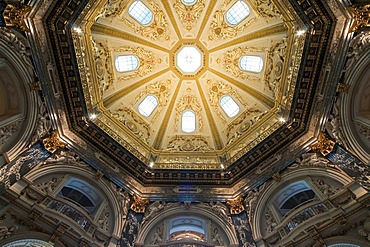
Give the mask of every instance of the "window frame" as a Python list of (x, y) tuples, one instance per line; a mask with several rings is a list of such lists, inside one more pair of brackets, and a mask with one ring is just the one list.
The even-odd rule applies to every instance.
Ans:
[[(138, 57), (136, 55), (132, 54), (125, 54), (123, 55), (117, 55), (115, 61), (114, 60), (115, 66), (115, 68), (118, 73), (125, 73), (137, 70), (138, 69), (140, 65), (140, 61)], [(137, 67), (126, 70), (119, 70), (117, 65), (119, 61), (120, 56), (121, 57), (132, 57), (136, 59), (136, 66)], [(122, 61), (124, 63), (128, 61)], [(122, 65), (123, 67), (128, 65)]]
[[(250, 8), (246, 2), (242, 0), (238, 0), (226, 11), (225, 16), (226, 23), (231, 26), (234, 27), (236, 26), (245, 20), (245, 19), (249, 17), (251, 12)], [(239, 13), (236, 12), (241, 6), (236, 6), (240, 3), (242, 3), (243, 6), (246, 11), (248, 12), (243, 18), (239, 18)], [(231, 22), (229, 18), (233, 18), (235, 20), (239, 19), (239, 20), (235, 22)], [(230, 13), (231, 9), (235, 13)], [(236, 10), (233, 9), (238, 9)]]
[[(190, 109), (187, 109), (183, 111), (181, 117), (181, 130), (186, 133), (191, 133), (195, 132), (196, 128), (196, 115), (194, 111)], [(193, 129), (194, 130), (184, 130), (184, 114), (189, 112), (190, 114), (191, 112), (194, 118)], [(188, 117), (187, 115), (186, 117)]]
[[(128, 9), (128, 13), (130, 16), (131, 17), (141, 25), (145, 26), (149, 26), (153, 21), (154, 19), (154, 15), (152, 11), (140, 0), (137, 0), (133, 2)], [(140, 11), (144, 11), (141, 9), (135, 9), (135, 8), (140, 8), (142, 7), (146, 7), (144, 8), (148, 10), (148, 12), (143, 14), (146, 15), (140, 20), (138, 19), (141, 15), (144, 12), (139, 13), (139, 15), (136, 15), (136, 16), (132, 14), (132, 11), (134, 11), (138, 13)], [(151, 16), (149, 20), (146, 20), (146, 19), (149, 14), (149, 12)], [(137, 6), (139, 4), (141, 5), (138, 7)], [(145, 23), (144, 21), (145, 19)]]
[[(264, 60), (261, 56), (257, 55), (244, 55), (240, 57), (239, 60), (238, 64), (240, 69), (247, 72), (254, 73), (258, 74), (261, 73), (264, 67)], [(243, 58), (249, 58), (247, 57), (254, 58), (259, 58), (261, 62), (259, 63), (261, 64), (257, 65), (261, 69), (257, 70), (248, 69), (246, 65), (246, 68), (243, 68), (242, 63)], [(252, 65), (252, 67), (254, 66), (256, 65)]]
[[(159, 102), (157, 97), (156, 96), (152, 94), (148, 94), (141, 102), (142, 103), (138, 104), (137, 109), (140, 114), (144, 117), (149, 117), (154, 111), (158, 106)], [(150, 102), (148, 103), (154, 103), (148, 99), (149, 97), (152, 98), (154, 98), (156, 103), (154, 107), (151, 109), (149, 113), (144, 109), (144, 111), (140, 106), (147, 100)], [(155, 104), (151, 104), (153, 105)]]
[[(236, 116), (240, 113), (240, 107), (236, 101), (235, 101), (230, 95), (226, 94), (222, 96), (221, 95), (219, 102), (219, 104), (222, 109), (226, 115), (230, 118), (232, 118)], [(225, 110), (225, 104), (229, 104), (228, 105), (231, 103), (227, 103), (231, 100), (233, 103), (230, 104), (235, 104), (237, 107), (237, 111), (233, 110), (231, 114), (229, 116), (229, 112), (226, 108)], [(227, 102), (222, 103), (223, 101), (226, 97), (230, 99), (226, 101)], [(229, 108), (228, 106), (227, 108)]]

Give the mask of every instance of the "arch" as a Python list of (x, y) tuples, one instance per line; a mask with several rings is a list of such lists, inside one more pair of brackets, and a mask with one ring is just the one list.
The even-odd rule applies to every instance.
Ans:
[[(77, 178), (85, 181), (98, 190), (100, 195), (104, 196), (107, 203), (102, 203), (101, 207), (96, 211), (95, 215), (101, 214), (104, 206), (106, 205), (110, 206), (112, 214), (111, 218), (116, 219), (123, 219), (121, 220), (112, 220), (113, 226), (110, 232), (116, 236), (120, 236), (124, 223), (125, 215), (123, 204), (120, 197), (119, 192), (115, 191), (112, 185), (101, 179), (97, 180), (93, 178), (95, 173), (91, 170), (87, 170), (87, 164), (81, 165), (81, 163), (77, 163), (67, 164), (63, 162), (53, 162), (52, 164), (48, 164), (38, 169), (33, 170), (24, 177), (34, 184), (37, 184), (44, 181), (50, 181), (54, 176), (58, 176), (63, 179), (61, 179), (57, 187), (55, 187), (52, 194), (54, 197), (63, 186), (65, 182), (72, 178)], [(98, 220), (98, 217), (93, 220)], [(68, 174), (65, 172), (68, 171)]]
[(2, 102), (5, 103), (1, 108), (0, 113), (0, 132), (6, 133), (0, 141), (0, 153), (5, 154), (8, 160), (12, 160), (29, 145), (32, 136), (37, 126), (39, 114), (39, 97), (36, 90), (30, 90), (30, 86), (34, 83), (34, 69), (32, 64), (27, 55), (26, 48), (29, 44), (22, 35), (15, 30), (7, 29), (0, 29), (0, 45), (2, 48), (0, 51), (0, 85)]
[[(300, 181), (307, 181), (304, 183), (308, 183), (309, 177), (318, 177), (327, 179), (328, 181), (332, 181), (343, 187), (348, 184), (349, 184), (353, 181), (349, 176), (337, 169), (329, 167), (299, 167), (299, 168), (292, 169), (287, 173), (283, 174), (280, 182), (273, 181), (268, 188), (264, 188), (254, 206), (255, 209), (250, 217), (252, 219), (251, 224), (252, 233), (254, 239), (260, 239), (263, 235), (264, 230), (262, 222), (266, 221), (265, 220), (265, 213), (267, 209), (268, 205), (272, 205), (277, 206), (277, 203), (274, 201), (281, 190), (282, 186), (284, 188), (292, 184), (296, 183)], [(313, 186), (312, 189), (319, 198), (320, 199), (324, 198), (321, 192), (316, 189)], [(302, 186), (302, 190), (307, 189), (305, 186)]]
[(325, 239), (324, 240), (325, 244), (329, 247), (329, 246), (334, 247), (363, 247), (368, 246), (368, 241), (364, 240), (362, 240), (357, 236), (336, 236)]
[(200, 204), (192, 205), (184, 211), (184, 204), (177, 203), (177, 204), (167, 207), (155, 215), (150, 219), (142, 224), (142, 228), (140, 230), (137, 237), (136, 244), (139, 246), (145, 246), (145, 242), (152, 232), (155, 231), (156, 226), (166, 220), (171, 219), (176, 219), (176, 217), (186, 216), (193, 217), (198, 219), (203, 220), (209, 219), (211, 223), (216, 225), (218, 229), (224, 233), (229, 243), (228, 246), (234, 247), (239, 246), (239, 243), (234, 229), (232, 224), (219, 215), (215, 213), (211, 210), (209, 208), (205, 207)]
[(59, 240), (56, 240), (53, 244), (49, 243), (50, 237), (51, 236), (44, 233), (43, 233), (31, 231), (25, 231), (27, 232), (18, 233), (8, 238), (1, 240), (0, 241), (0, 245), (4, 247), (19, 247), (28, 246), (24, 244), (35, 244), (29, 246), (43, 247), (65, 247), (64, 243), (63, 245)]
[(370, 39), (363, 36), (368, 34), (360, 34), (352, 41), (351, 45), (355, 55), (352, 55), (347, 63), (345, 84), (349, 86), (348, 93), (341, 94), (338, 103), (340, 103), (339, 109), (339, 116), (337, 116), (341, 121), (336, 120), (342, 125), (340, 130), (343, 130), (344, 143), (351, 151), (355, 153), (357, 157), (365, 163), (370, 163), (370, 141), (368, 138), (370, 127), (370, 106), (370, 83), (368, 79), (370, 75)]

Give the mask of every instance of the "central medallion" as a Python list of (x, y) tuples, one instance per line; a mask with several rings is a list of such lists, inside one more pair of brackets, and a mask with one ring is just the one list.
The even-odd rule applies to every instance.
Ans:
[(203, 64), (203, 55), (199, 48), (197, 46), (193, 45), (183, 45), (177, 52), (175, 56), (175, 65), (179, 71), (180, 72), (185, 75), (195, 75), (202, 68)]

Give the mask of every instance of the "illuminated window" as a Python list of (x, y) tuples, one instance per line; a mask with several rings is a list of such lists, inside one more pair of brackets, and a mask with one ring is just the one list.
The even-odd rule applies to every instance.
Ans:
[(182, 0), (182, 2), (186, 5), (191, 5), (195, 4), (197, 0)]
[(129, 8), (129, 14), (140, 23), (143, 25), (147, 25), (152, 21), (153, 17), (153, 15), (151, 11), (140, 1), (134, 1)]
[(125, 72), (132, 71), (138, 68), (139, 64), (139, 61), (137, 57), (133, 55), (127, 55), (123, 56), (118, 56), (115, 61), (115, 65), (118, 72)]
[(239, 23), (243, 20), (250, 14), (250, 10), (247, 4), (243, 1), (237, 1), (226, 13), (226, 19), (229, 24), (233, 26), (237, 25)]
[(230, 118), (235, 116), (239, 113), (239, 109), (240, 109), (236, 102), (229, 96), (227, 95), (223, 96), (222, 96), (220, 100), (220, 105), (224, 111), (227, 115)]
[(263, 60), (261, 57), (257, 56), (242, 56), (240, 60), (240, 64), (239, 65), (241, 69), (246, 71), (259, 73), (260, 72), (262, 71), (263, 65)]
[(150, 116), (150, 115), (154, 110), (158, 104), (158, 102), (157, 98), (153, 95), (148, 95), (140, 104), (138, 107), (138, 112), (139, 110), (140, 114), (146, 117)]
[(196, 124), (195, 123), (195, 113), (193, 111), (189, 110), (185, 110), (182, 115), (182, 130), (185, 132), (189, 133), (194, 131), (195, 129)]

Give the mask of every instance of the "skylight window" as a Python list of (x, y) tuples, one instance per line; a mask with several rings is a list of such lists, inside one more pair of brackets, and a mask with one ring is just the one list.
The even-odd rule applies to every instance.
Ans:
[(195, 4), (197, 0), (182, 0), (182, 2), (186, 5), (191, 5)]
[(158, 102), (157, 98), (153, 95), (149, 95), (139, 104), (138, 109), (139, 113), (144, 116), (147, 117), (151, 115), (151, 114), (154, 110), (158, 104)]
[(220, 101), (220, 105), (222, 109), (223, 109), (227, 116), (231, 118), (232, 117), (236, 116), (239, 112), (240, 109), (236, 102), (233, 99), (233, 98), (227, 95), (225, 95), (221, 97)]
[(139, 61), (137, 57), (133, 55), (126, 55), (122, 56), (118, 56), (115, 61), (115, 65), (118, 72), (125, 72), (132, 71), (137, 69), (139, 65)]
[(260, 72), (262, 71), (263, 65), (263, 60), (261, 57), (257, 56), (242, 56), (240, 60), (240, 64), (239, 64), (241, 69), (246, 71), (259, 73)]
[(194, 131), (195, 131), (195, 125), (196, 127), (195, 120), (195, 113), (191, 110), (185, 110), (182, 115), (182, 130), (185, 132), (190, 133)]
[(237, 1), (226, 13), (226, 19), (229, 24), (233, 26), (237, 25), (238, 24), (243, 20), (250, 14), (250, 10), (247, 4), (243, 1)]
[(131, 4), (131, 5), (128, 12), (133, 18), (143, 25), (147, 25), (152, 21), (153, 17), (153, 13), (140, 1), (136, 1)]

